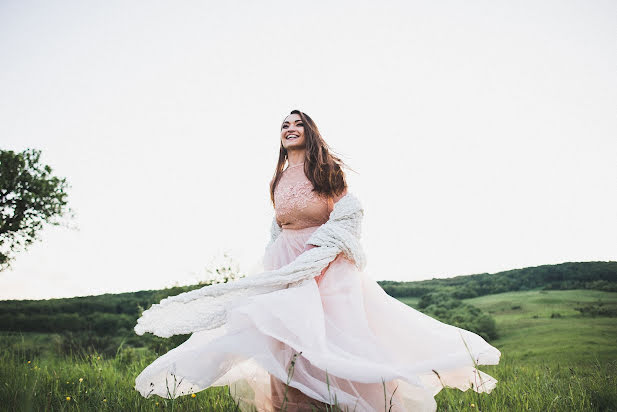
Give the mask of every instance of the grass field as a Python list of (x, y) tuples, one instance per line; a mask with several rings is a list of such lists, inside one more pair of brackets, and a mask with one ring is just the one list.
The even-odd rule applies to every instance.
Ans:
[(603, 307), (617, 308), (617, 293), (588, 290), (570, 290), (514, 292), (485, 296), (465, 301), (491, 314), (496, 320), (501, 338), (492, 343), (514, 360), (527, 363), (547, 362), (556, 363), (566, 363), (570, 365), (587, 364), (595, 361), (604, 362), (610, 360), (617, 360), (617, 318), (600, 316), (596, 317), (584, 316), (574, 308), (601, 303)]
[[(500, 382), (490, 395), (444, 389), (436, 397), (439, 411), (617, 411), (617, 324), (615, 317), (599, 316), (583, 316), (575, 307), (590, 306), (612, 310), (617, 307), (617, 293), (601, 292), (589, 290), (570, 290), (566, 291), (529, 291), (498, 294), (465, 300), (492, 314), (496, 321), (500, 338), (491, 343), (502, 351), (500, 365), (480, 367)], [(24, 337), (23, 341), (3, 335), (0, 356), (0, 410), (174, 410), (191, 411), (196, 410), (219, 411), (234, 410), (234, 405), (223, 388), (212, 388), (196, 394), (195, 398), (188, 396), (168, 401), (158, 397), (143, 399), (133, 388), (135, 376), (157, 356), (152, 353), (128, 348), (119, 350), (117, 355), (109, 359), (93, 354), (62, 359), (44, 353), (36, 358), (30, 355), (37, 352), (33, 345), (53, 345), (53, 337), (38, 334)], [(418, 303), (417, 299), (401, 299), (412, 306)]]

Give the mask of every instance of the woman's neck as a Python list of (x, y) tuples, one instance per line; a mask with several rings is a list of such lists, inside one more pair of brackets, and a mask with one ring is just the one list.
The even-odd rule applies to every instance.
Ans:
[(305, 149), (301, 149), (303, 150), (288, 150), (288, 160), (287, 158), (290, 167), (296, 165), (303, 163), (305, 158)]

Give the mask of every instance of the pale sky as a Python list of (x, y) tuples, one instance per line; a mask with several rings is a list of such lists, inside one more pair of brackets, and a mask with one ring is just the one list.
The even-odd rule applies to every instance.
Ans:
[(415, 280), (488, 272), (571, 261), (617, 260), (617, 3), (613, 1), (319, 1), (299, 4), (281, 1), (104, 1), (4, 1), (0, 3), (0, 149), (22, 150), (29, 147), (42, 149), (42, 160), (70, 182), (69, 199), (79, 231), (50, 226), (41, 233), (42, 240), (18, 256), (11, 269), (0, 273), (0, 299), (61, 297), (150, 289), (195, 282), (206, 277), (205, 267), (224, 252), (230, 253), (245, 274), (257, 271), (267, 242), (273, 211), (267, 190), (278, 154), (280, 122), (294, 108), (310, 114), (328, 143), (358, 173), (348, 172), (349, 189), (362, 201), (365, 211), (363, 242), (368, 259), (367, 272), (376, 280)]

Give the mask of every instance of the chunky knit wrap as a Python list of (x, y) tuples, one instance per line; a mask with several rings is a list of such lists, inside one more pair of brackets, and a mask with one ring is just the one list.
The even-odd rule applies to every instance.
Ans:
[[(225, 324), (230, 309), (244, 301), (249, 297), (291, 287), (296, 287), (320, 274), (323, 269), (341, 253), (354, 262), (361, 271), (365, 268), (366, 260), (360, 240), (363, 209), (359, 201), (352, 193), (348, 193), (336, 202), (327, 222), (322, 225), (313, 232), (306, 243), (318, 246), (304, 251), (293, 261), (279, 269), (263, 272), (226, 283), (215, 284), (166, 298), (143, 312), (134, 328), (135, 332), (139, 335), (149, 332), (161, 337), (166, 337), (217, 328)], [(273, 217), (271, 229), (271, 238), (268, 247), (274, 242), (282, 230)]]

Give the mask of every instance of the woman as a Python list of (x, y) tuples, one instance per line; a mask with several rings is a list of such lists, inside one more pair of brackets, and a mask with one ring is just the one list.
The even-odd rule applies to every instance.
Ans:
[[(226, 309), (212, 328), (205, 331), (193, 326), (185, 330), (197, 331), (183, 344), (156, 360), (136, 378), (136, 387), (145, 397), (152, 393), (168, 397), (196, 392), (210, 386), (229, 385), (232, 394), (242, 409), (302, 411), (323, 410), (334, 404), (344, 410), (436, 411), (434, 396), (443, 386), (490, 393), (497, 381), (474, 367), (478, 364), (497, 364), (501, 353), (476, 334), (437, 321), (390, 297), (363, 271), (362, 256), (352, 236), (353, 226), (344, 226), (339, 237), (333, 224), (339, 219), (344, 222), (343, 210), (353, 205), (353, 196), (348, 192), (342, 161), (331, 153), (312, 119), (304, 113), (294, 109), (281, 125), (279, 160), (269, 189), (275, 212), (271, 241), (264, 255), (264, 268), (272, 273), (294, 267), (301, 260), (310, 257), (317, 261), (320, 251), (334, 250), (325, 267), (306, 280), (288, 284), (285, 288), (272, 290), (262, 281), (263, 290), (247, 299), (231, 298), (224, 301)], [(207, 316), (213, 311), (202, 309), (224, 292), (214, 294), (208, 286), (203, 295), (190, 297)], [(169, 376), (184, 382), (184, 388), (175, 394), (169, 392)], [(186, 310), (187, 298), (171, 308)], [(289, 270), (284, 274), (307, 272)], [(170, 314), (167, 322), (174, 322)]]

